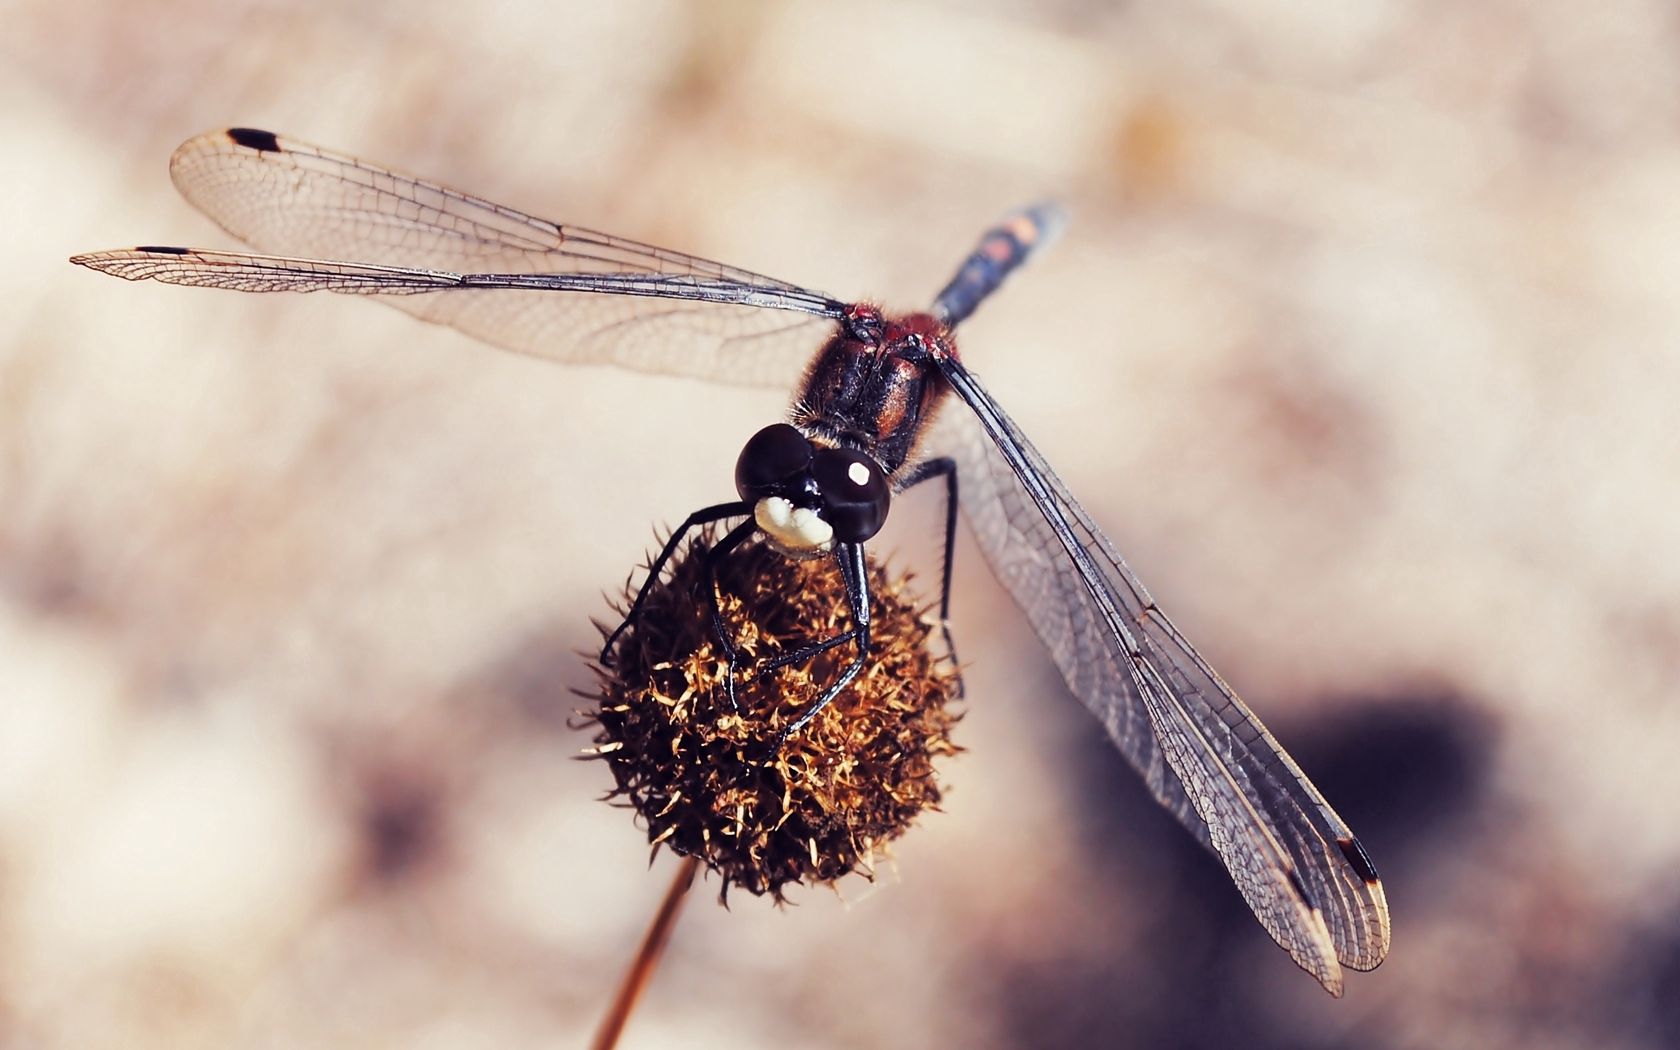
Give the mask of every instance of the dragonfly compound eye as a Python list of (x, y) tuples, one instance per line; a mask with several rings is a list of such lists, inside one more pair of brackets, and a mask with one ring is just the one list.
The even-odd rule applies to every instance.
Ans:
[(786, 423), (776, 423), (761, 429), (745, 445), (737, 461), (735, 476), (737, 491), (743, 500), (754, 501), (766, 496), (789, 496), (803, 488), (803, 480), (812, 462), (813, 450), (808, 440), (794, 427)]
[(833, 528), (835, 537), (839, 542), (858, 543), (870, 539), (884, 524), (890, 501), (890, 489), (882, 469), (868, 456), (853, 449), (822, 449), (814, 455), (811, 471), (822, 499), (822, 516)]

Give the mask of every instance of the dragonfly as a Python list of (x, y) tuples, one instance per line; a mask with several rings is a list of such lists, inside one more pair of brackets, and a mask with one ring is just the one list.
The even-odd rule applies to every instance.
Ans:
[[(841, 568), (854, 627), (819, 647), (853, 646), (855, 656), (816, 704), (828, 703), (864, 664), (870, 643), (863, 549), (887, 515), (892, 496), (924, 481), (943, 480), (947, 511), (941, 619), (947, 620), (957, 506), (995, 575), (1015, 599), (1073, 694), (1091, 711), (1161, 805), (1220, 859), (1264, 930), (1333, 996), (1343, 992), (1343, 968), (1373, 970), (1388, 953), (1390, 920), (1383, 884), (1364, 847), (1288, 753), (1165, 614), (1069, 488), (958, 353), (953, 332), (1019, 266), (1060, 232), (1063, 212), (1051, 204), (1024, 208), (988, 230), (926, 312), (895, 313), (696, 256), (543, 218), (271, 132), (230, 127), (187, 140), (170, 159), (171, 179), (189, 202), (256, 253), (154, 245), (76, 255), (70, 262), (122, 278), (253, 292), (335, 292), (370, 296), (503, 349), (560, 362), (596, 364), (796, 392), (788, 417), (753, 434), (736, 463), (737, 498), (691, 514), (679, 533), (709, 522), (742, 518), (716, 546), (732, 548), (755, 534), (789, 557), (833, 557)], [(674, 533), (649, 581), (675, 548)]]

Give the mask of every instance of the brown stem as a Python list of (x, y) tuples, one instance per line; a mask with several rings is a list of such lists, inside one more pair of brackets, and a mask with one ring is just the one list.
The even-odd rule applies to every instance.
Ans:
[(592, 1050), (613, 1050), (636, 1003), (651, 977), (667, 944), (699, 865), (697, 857), (687, 857), (682, 862), (620, 985), (612, 1003), (591, 1044)]

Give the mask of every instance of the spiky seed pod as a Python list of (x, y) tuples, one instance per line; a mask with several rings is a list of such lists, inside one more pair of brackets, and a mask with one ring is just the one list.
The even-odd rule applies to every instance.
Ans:
[[(908, 576), (891, 579), (871, 562), (872, 644), (864, 671), (814, 721), (776, 748), (783, 730), (812, 704), (856, 655), (850, 642), (795, 666), (737, 676), (735, 710), (724, 689), (729, 663), (712, 630), (704, 593), (699, 587), (702, 561), (715, 536), (703, 530), (674, 557), (666, 575), (648, 594), (638, 620), (619, 640), (611, 668), (599, 668), (599, 706), (585, 715), (599, 727), (591, 753), (605, 759), (617, 782), (609, 797), (625, 798), (646, 824), (651, 843), (698, 858), (722, 876), (724, 895), (732, 884), (782, 901), (788, 883), (829, 883), (855, 870), (869, 877), (874, 853), (941, 799), (932, 761), (958, 750), (948, 734), (959, 716), (948, 706), (956, 691), (956, 671), (928, 645), (933, 627), (907, 594)], [(758, 543), (748, 543), (721, 560), (716, 572), (722, 616), (743, 655), (742, 668), (851, 628), (842, 578), (831, 560), (793, 561)]]

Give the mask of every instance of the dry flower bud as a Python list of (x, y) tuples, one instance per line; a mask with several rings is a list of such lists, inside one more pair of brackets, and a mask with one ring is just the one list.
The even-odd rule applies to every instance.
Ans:
[(933, 626), (907, 594), (908, 576), (891, 579), (871, 562), (871, 648), (863, 671), (823, 712), (778, 748), (782, 733), (856, 657), (850, 641), (795, 666), (755, 674), (754, 663), (844, 632), (852, 626), (840, 572), (831, 559), (792, 561), (760, 543), (748, 543), (720, 560), (716, 572), (722, 617), (742, 654), (733, 709), (726, 693), (728, 657), (714, 635), (702, 586), (702, 562), (715, 537), (703, 529), (674, 558), (664, 579), (650, 590), (637, 620), (618, 640), (610, 668), (601, 668), (598, 707), (586, 716), (599, 727), (592, 753), (606, 761), (617, 781), (608, 798), (621, 797), (641, 815), (652, 843), (699, 859), (722, 876), (725, 896), (731, 884), (781, 900), (787, 883), (829, 883), (854, 870), (869, 876), (874, 854), (940, 799), (933, 758), (957, 751), (948, 734), (958, 717), (949, 707), (958, 678), (947, 660), (929, 650)]

